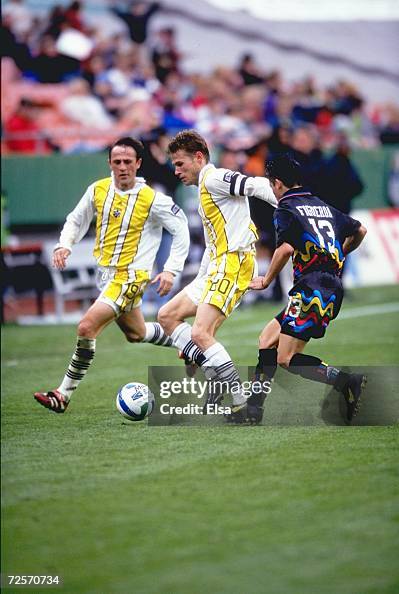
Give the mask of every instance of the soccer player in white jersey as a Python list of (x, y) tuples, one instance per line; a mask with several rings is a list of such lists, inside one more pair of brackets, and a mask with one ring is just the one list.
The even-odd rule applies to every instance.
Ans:
[[(177, 175), (184, 185), (197, 185), (199, 189), (199, 212), (203, 222), (206, 246), (198, 275), (192, 282), (160, 309), (158, 319), (166, 333), (173, 339), (175, 346), (181, 350), (186, 361), (191, 360), (204, 368), (207, 379), (216, 379), (228, 385), (240, 385), (238, 373), (226, 349), (215, 338), (216, 330), (239, 304), (251, 281), (257, 274), (255, 254), (255, 243), (258, 237), (256, 228), (250, 217), (248, 196), (253, 196), (277, 206), (276, 200), (268, 180), (260, 177), (250, 177), (222, 168), (216, 168), (209, 160), (209, 150), (206, 142), (195, 130), (186, 130), (177, 134), (169, 144), (168, 149)], [(247, 402), (240, 391), (234, 391), (232, 413), (237, 413)], [(194, 315), (196, 320), (191, 327), (185, 320)], [(210, 396), (206, 404), (217, 401)]]
[(128, 137), (117, 140), (109, 150), (109, 164), (112, 176), (97, 181), (90, 185), (76, 207), (68, 216), (53, 254), (53, 265), (60, 270), (64, 269), (74, 244), (80, 241), (87, 232), (93, 217), (97, 215), (94, 255), (97, 261), (100, 295), (84, 315), (78, 326), (76, 349), (59, 388), (46, 392), (37, 392), (33, 396), (41, 405), (57, 413), (62, 413), (66, 410), (72, 394), (85, 375), (94, 357), (97, 337), (108, 324), (115, 320), (129, 342), (148, 342), (163, 346), (172, 346), (172, 340), (166, 336), (159, 323), (146, 323), (141, 308), (142, 296), (148, 283), (162, 235), (162, 228), (167, 229), (173, 237), (170, 253), (162, 272), (156, 275), (151, 284), (159, 283), (157, 291), (162, 296), (170, 293), (176, 274), (182, 271), (189, 248), (189, 234), (186, 216), (170, 197), (154, 190), (146, 184), (144, 179), (136, 176), (142, 162), (143, 146), (140, 141)]

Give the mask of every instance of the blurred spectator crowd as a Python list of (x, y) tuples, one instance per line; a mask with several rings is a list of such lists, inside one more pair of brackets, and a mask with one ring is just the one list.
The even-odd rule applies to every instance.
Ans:
[[(263, 175), (265, 160), (276, 153), (291, 150), (303, 166), (306, 184), (327, 202), (346, 212), (350, 211), (352, 200), (363, 191), (363, 183), (350, 158), (351, 148), (371, 148), (399, 142), (399, 106), (392, 104), (371, 105), (364, 100), (360, 91), (348, 81), (338, 79), (325, 88), (311, 77), (289, 83), (278, 69), (264, 69), (250, 53), (243, 55), (234, 68), (220, 65), (207, 75), (184, 70), (184, 52), (192, 52), (194, 47), (180, 49), (173, 25), (156, 30), (149, 26), (152, 17), (163, 10), (161, 3), (138, 0), (120, 3), (109, 0), (108, 10), (122, 25), (121, 32), (113, 33), (104, 26), (95, 28), (86, 21), (83, 3), (76, 0), (67, 6), (55, 5), (48, 14), (38, 14), (20, 0), (9, 0), (3, 8), (1, 36), (2, 68), (2, 148), (5, 153), (45, 154), (90, 152), (105, 149), (119, 137), (129, 135), (143, 139), (145, 154), (140, 172), (150, 183), (179, 198), (179, 183), (167, 159), (166, 149), (170, 136), (182, 129), (193, 127), (203, 134), (212, 149), (212, 159), (217, 165), (252, 175)], [(257, 248), (260, 273), (265, 273), (275, 246), (272, 207), (258, 200), (250, 200), (251, 213), (261, 235)], [(192, 243), (187, 267), (195, 275), (203, 248), (203, 229), (197, 212), (198, 204), (195, 191), (188, 188), (182, 198), (189, 218)], [(280, 299), (292, 283), (288, 269), (268, 291), (266, 298)], [(168, 237), (164, 236), (158, 257), (159, 270), (168, 251)]]
[(184, 71), (184, 55), (179, 47), (175, 29), (171, 26), (147, 33), (151, 17), (162, 10), (162, 4), (138, 0), (128, 3), (109, 2), (109, 11), (124, 24), (121, 32), (110, 34), (105, 27), (94, 28), (86, 22), (83, 3), (76, 0), (65, 7), (56, 4), (47, 15), (38, 15), (20, 0), (10, 0), (3, 8), (1, 41), (2, 55), (2, 100), (3, 149), (7, 152), (41, 153), (94, 151), (108, 146), (116, 137), (127, 134), (144, 138), (158, 136), (157, 131), (173, 134), (183, 128), (194, 127), (205, 136), (216, 151), (223, 149), (228, 153), (225, 159), (245, 160), (253, 173), (262, 173), (265, 155), (291, 146), (306, 154), (332, 148), (343, 158), (350, 147), (375, 147), (381, 144), (399, 142), (399, 107), (392, 104), (368, 105), (355, 85), (340, 79), (324, 89), (313, 77), (293, 82), (286, 81), (278, 69), (264, 70), (250, 54), (244, 55), (234, 69), (220, 66), (207, 75)]

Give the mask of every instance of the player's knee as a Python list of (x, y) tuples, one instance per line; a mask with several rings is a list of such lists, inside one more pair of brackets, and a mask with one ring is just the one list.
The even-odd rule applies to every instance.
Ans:
[(97, 328), (95, 324), (90, 320), (86, 319), (82, 319), (79, 324), (77, 330), (78, 336), (87, 338), (91, 338), (95, 337), (97, 332)]
[(209, 334), (203, 327), (199, 325), (194, 323), (193, 327), (192, 328), (191, 336), (193, 341), (201, 350), (205, 350), (206, 348), (207, 341), (209, 337)]
[(133, 343), (142, 342), (145, 336), (145, 332), (144, 331), (142, 332), (134, 330), (124, 330), (125, 337), (126, 339), (129, 343)]
[(268, 337), (261, 334), (259, 337), (259, 349), (268, 349), (272, 348), (276, 346), (275, 340), (272, 340)]

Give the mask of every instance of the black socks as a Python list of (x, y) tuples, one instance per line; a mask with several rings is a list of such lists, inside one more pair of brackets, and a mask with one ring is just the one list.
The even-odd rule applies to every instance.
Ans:
[(298, 374), (305, 378), (322, 383), (332, 385), (339, 391), (344, 387), (348, 380), (349, 376), (347, 373), (343, 372), (336, 368), (328, 365), (318, 358), (313, 356), (297, 353), (291, 358), (288, 369), (291, 373)]

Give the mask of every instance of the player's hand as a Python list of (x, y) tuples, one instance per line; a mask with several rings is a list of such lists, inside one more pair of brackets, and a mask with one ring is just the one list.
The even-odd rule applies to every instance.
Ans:
[(255, 290), (261, 290), (266, 288), (265, 279), (265, 277), (261, 276), (259, 276), (252, 279), (249, 285), (249, 288)]
[(62, 270), (64, 269), (66, 265), (66, 261), (71, 252), (71, 250), (64, 248), (60, 248), (56, 249), (53, 253), (52, 263), (53, 267)]
[(173, 285), (174, 280), (174, 276), (171, 272), (167, 271), (163, 271), (155, 276), (151, 281), (150, 284), (155, 284), (159, 282), (159, 285), (157, 289), (157, 293), (161, 296), (167, 295), (170, 291)]

